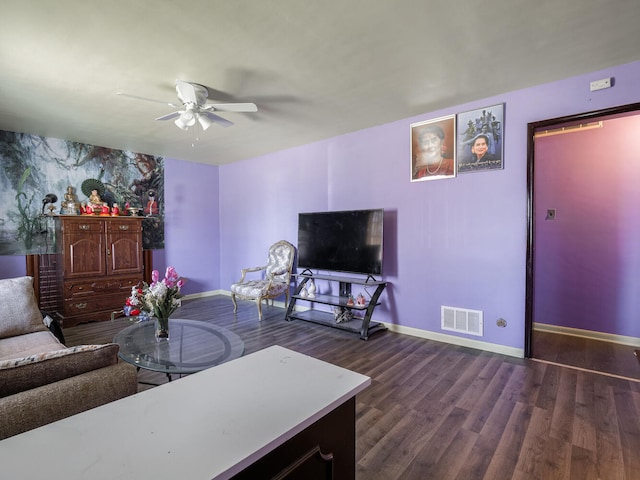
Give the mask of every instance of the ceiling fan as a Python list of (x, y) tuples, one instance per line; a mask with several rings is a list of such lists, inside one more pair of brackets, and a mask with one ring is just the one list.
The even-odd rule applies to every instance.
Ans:
[[(198, 84), (176, 80), (176, 91), (179, 99), (182, 104), (182, 109), (157, 118), (155, 119), (161, 121), (173, 119), (175, 124), (183, 130), (187, 130), (198, 122), (203, 130), (207, 130), (214, 123), (227, 128), (234, 123), (218, 115), (213, 112), (239, 112), (246, 113), (259, 111), (254, 103), (241, 103), (207, 104), (208, 91), (206, 87)], [(140, 99), (158, 102), (151, 99), (118, 93), (120, 95)], [(181, 108), (180, 106), (169, 103), (167, 105), (177, 108)], [(168, 102), (160, 102), (166, 104)]]

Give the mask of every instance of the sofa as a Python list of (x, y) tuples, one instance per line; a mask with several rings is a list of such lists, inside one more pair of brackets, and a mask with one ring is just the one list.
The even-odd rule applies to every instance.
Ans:
[(118, 360), (118, 344), (76, 346), (68, 348), (56, 338), (44, 322), (35, 297), (32, 278), (27, 276), (0, 280), (0, 440), (133, 394), (137, 392), (137, 369), (131, 365)]

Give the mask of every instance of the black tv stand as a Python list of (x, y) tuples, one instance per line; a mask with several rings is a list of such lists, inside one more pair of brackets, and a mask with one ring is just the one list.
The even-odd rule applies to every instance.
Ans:
[[(371, 322), (372, 313), (376, 306), (380, 305), (379, 298), (386, 286), (387, 282), (376, 280), (371, 274), (364, 278), (349, 277), (334, 275), (314, 274), (306, 268), (302, 273), (294, 275), (302, 280), (300, 281), (291, 297), (286, 314), (286, 320), (290, 321), (294, 319), (312, 322), (359, 334), (361, 339), (366, 340), (372, 333), (388, 329), (384, 324), (377, 322)], [(339, 295), (317, 294), (312, 298), (299, 295), (311, 279), (316, 280), (323, 280), (339, 283)], [(295, 305), (300, 299), (312, 303), (319, 303), (336, 307), (341, 314), (347, 313), (348, 321), (337, 322), (335, 313), (311, 309), (304, 311), (295, 311)], [(364, 305), (349, 304), (349, 300), (352, 290), (352, 285), (360, 285), (365, 287), (375, 287), (375, 291)], [(354, 312), (363, 311), (365, 316), (350, 315)]]

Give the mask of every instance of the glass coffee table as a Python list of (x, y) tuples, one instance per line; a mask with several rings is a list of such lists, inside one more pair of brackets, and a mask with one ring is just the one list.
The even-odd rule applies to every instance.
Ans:
[(167, 378), (171, 382), (171, 375), (179, 375), (195, 373), (242, 356), (245, 350), (244, 342), (234, 333), (226, 329), (204, 321), (180, 319), (169, 319), (169, 339), (158, 341), (155, 336), (155, 321), (140, 322), (125, 328), (115, 336), (113, 342), (120, 346), (119, 357), (126, 362), (134, 365), (138, 368), (166, 374)]

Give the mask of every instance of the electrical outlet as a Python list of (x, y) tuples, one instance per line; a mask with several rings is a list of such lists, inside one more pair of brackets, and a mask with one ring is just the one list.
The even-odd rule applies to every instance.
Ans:
[(611, 77), (607, 78), (601, 79), (600, 80), (592, 81), (590, 84), (590, 91), (595, 91), (610, 88), (612, 85)]

